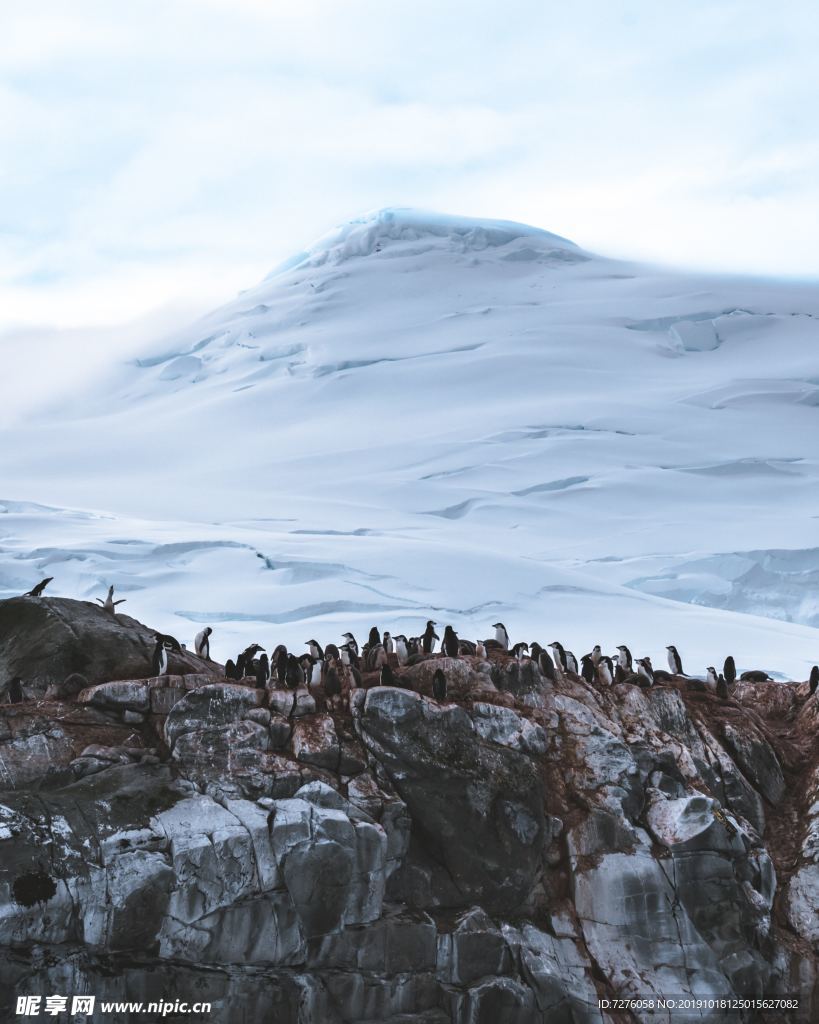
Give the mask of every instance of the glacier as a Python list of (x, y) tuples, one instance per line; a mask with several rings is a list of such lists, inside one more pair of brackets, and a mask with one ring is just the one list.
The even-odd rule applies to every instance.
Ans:
[(801, 679), (818, 659), (816, 418), (819, 401), (819, 296), (815, 284), (679, 271), (596, 255), (557, 235), (524, 225), (390, 208), (365, 215), (328, 233), (226, 305), (147, 346), (136, 358), (111, 341), (108, 363), (81, 386), (56, 390), (4, 429), (0, 499), (0, 598), (23, 592), (44, 575), (54, 575), (53, 594), (93, 600), (113, 582), (128, 611), (189, 643), (204, 622), (214, 626), (212, 653), (222, 661), (250, 642), (299, 646), (310, 636), (371, 627), (416, 634), (430, 615), (470, 637), (490, 635), (490, 623), (503, 619), (515, 640), (559, 640), (577, 652), (624, 643), (661, 666), (665, 644), (675, 643), (692, 675), (732, 653), (738, 664)]

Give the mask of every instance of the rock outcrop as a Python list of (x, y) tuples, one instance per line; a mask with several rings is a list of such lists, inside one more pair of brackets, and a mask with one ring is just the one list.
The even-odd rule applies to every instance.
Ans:
[(723, 1019), (715, 1008), (691, 1017), (610, 1010), (614, 998), (663, 996), (717, 998), (800, 995), (800, 1009), (774, 1016), (743, 1010), (736, 1019), (811, 1022), (819, 1011), (819, 708), (803, 684), (737, 685), (729, 702), (675, 684), (644, 690), (624, 683), (603, 691), (574, 678), (547, 684), (534, 666), (499, 659), (481, 666), (466, 660), (445, 666), (457, 680), (456, 699), (438, 704), (427, 693), (436, 658), (411, 667), (397, 687), (354, 690), (348, 711), (329, 711), (320, 692), (263, 690), (198, 673), (99, 680), (73, 700), (0, 707), (0, 1014), (12, 1014), (15, 995), (94, 991), (99, 999), (210, 1001), (212, 1021), (349, 1022), (520, 1024)]
[[(0, 684), (15, 676), (22, 678), (28, 696), (41, 696), (51, 687), (58, 694), (66, 679), (73, 674), (84, 676), (87, 685), (118, 680), (138, 678), (151, 674), (156, 632), (124, 613), (111, 614), (95, 603), (43, 596), (39, 598), (21, 597), (0, 601)], [(168, 671), (180, 675), (191, 674), (222, 675), (222, 668), (185, 650), (168, 652)]]

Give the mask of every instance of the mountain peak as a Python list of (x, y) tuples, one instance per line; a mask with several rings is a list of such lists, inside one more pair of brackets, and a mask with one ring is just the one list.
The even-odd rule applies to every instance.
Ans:
[(344, 262), (387, 250), (394, 256), (415, 255), (432, 250), (446, 250), (461, 253), (503, 249), (509, 259), (529, 259), (556, 255), (571, 259), (582, 259), (582, 251), (572, 242), (560, 236), (532, 226), (510, 221), (459, 216), (412, 208), (388, 207), (372, 211), (337, 226), (272, 271), (268, 278), (302, 267)]

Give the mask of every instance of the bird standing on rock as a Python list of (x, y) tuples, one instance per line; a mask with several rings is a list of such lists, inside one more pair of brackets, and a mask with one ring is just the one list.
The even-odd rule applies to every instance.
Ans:
[(630, 674), (632, 671), (632, 656), (629, 648), (624, 645), (620, 645), (617, 647), (618, 653), (618, 664), (626, 674)]
[(270, 676), (270, 667), (268, 657), (266, 653), (262, 653), (259, 658), (256, 667), (255, 674), (257, 687), (261, 689), (265, 689)]
[(433, 676), (432, 687), (433, 696), (437, 701), (442, 702), (446, 701), (447, 697), (447, 681), (444, 673), (440, 668), (435, 671)]
[(354, 636), (351, 632), (347, 632), (342, 635), (346, 642), (343, 648), (351, 649), (357, 657), (359, 653), (359, 646)]
[(683, 667), (681, 658), (675, 646), (669, 644), (666, 649), (668, 653), (668, 664), (672, 675), (684, 675)]
[(94, 599), (101, 604), (106, 612), (114, 616), (116, 607), (116, 606), (127, 601), (124, 599), (113, 601), (114, 587), (112, 584), (109, 588), (105, 601), (99, 598)]
[(809, 678), (809, 695), (811, 696), (815, 695), (819, 686), (819, 666), (814, 665), (811, 670)]
[(597, 673), (599, 681), (606, 686), (611, 686), (614, 681), (614, 667), (612, 659), (607, 656), (602, 656), (597, 665)]
[(421, 638), (423, 653), (428, 655), (434, 652), (435, 642), (439, 638), (434, 629), (436, 623), (432, 620), (428, 620), (424, 633)]
[(730, 655), (724, 660), (723, 673), (725, 681), (728, 687), (733, 686), (736, 680), (736, 668), (734, 658)]
[(650, 659), (647, 657), (636, 660), (637, 670), (637, 674), (641, 680), (641, 686), (646, 687), (652, 686), (654, 682), (654, 674)]
[(33, 588), (23, 596), (32, 597), (37, 597), (41, 596), (44, 590), (53, 579), (53, 577), (47, 577), (42, 580)]
[(292, 654), (287, 654), (287, 660), (285, 682), (288, 689), (295, 690), (304, 685), (304, 673), (298, 659)]
[(446, 625), (442, 645), (442, 652), (448, 657), (453, 658), (457, 657), (460, 651), (460, 644), (456, 633), (451, 625)]
[(499, 645), (500, 649), (505, 651), (509, 649), (509, 636), (505, 626), (503, 623), (498, 622), (492, 625), (495, 630), (495, 644)]
[(194, 648), (196, 654), (206, 660), (210, 660), (210, 649), (209, 647), (210, 637), (213, 631), (211, 627), (207, 626), (195, 635)]
[(555, 654), (555, 661), (558, 668), (562, 673), (571, 672), (577, 675), (578, 671), (578, 666), (577, 659), (571, 651), (567, 651), (560, 642), (555, 641), (548, 645)]

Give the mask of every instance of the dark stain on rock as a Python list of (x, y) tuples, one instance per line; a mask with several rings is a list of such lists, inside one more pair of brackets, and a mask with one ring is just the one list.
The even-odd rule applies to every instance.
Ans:
[(15, 901), (21, 906), (30, 907), (38, 903), (44, 903), (51, 899), (56, 893), (57, 887), (53, 879), (45, 872), (40, 870), (28, 872), (20, 876), (13, 882), (13, 893)]

